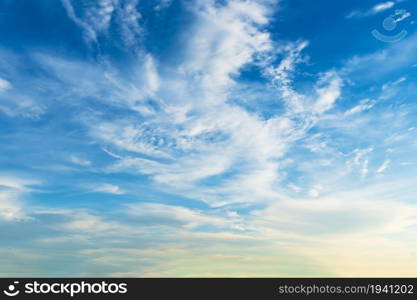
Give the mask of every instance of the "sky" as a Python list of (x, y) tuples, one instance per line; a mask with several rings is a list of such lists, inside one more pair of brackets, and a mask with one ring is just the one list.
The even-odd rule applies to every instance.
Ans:
[(416, 1), (247, 0), (1, 0), (0, 5), (0, 277), (352, 277), (417, 276), (417, 104), (415, 100), (417, 89), (417, 5)]

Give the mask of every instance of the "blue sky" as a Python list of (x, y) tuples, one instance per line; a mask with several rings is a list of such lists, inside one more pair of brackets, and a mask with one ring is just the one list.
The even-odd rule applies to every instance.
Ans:
[(416, 22), (417, 4), (412, 1), (206, 0), (72, 0), (2, 0), (0, 7), (0, 276), (170, 276), (417, 276), (416, 140), (417, 44)]

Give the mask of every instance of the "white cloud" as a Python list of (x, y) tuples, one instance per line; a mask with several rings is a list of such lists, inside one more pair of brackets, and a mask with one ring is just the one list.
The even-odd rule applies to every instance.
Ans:
[(24, 220), (28, 218), (25, 212), (25, 208), (21, 199), (25, 194), (31, 191), (30, 187), (39, 183), (38, 181), (22, 178), (10, 176), (0, 176), (0, 220), (15, 221)]
[(356, 10), (349, 13), (346, 17), (347, 19), (365, 17), (378, 14), (395, 6), (395, 2), (391, 1), (386, 1), (388, 2), (382, 2), (378, 4), (377, 4), (368, 10), (366, 11)]
[(403, 9), (396, 9), (394, 13), (390, 15), (390, 16), (395, 23), (399, 23), (408, 18), (411, 16), (411, 13)]
[(4, 220), (8, 221), (19, 220), (25, 219), (25, 216), (22, 212), (22, 206), (18, 199), (19, 195), (20, 194), (15, 191), (11, 190), (0, 190), (0, 220)]
[(230, 227), (232, 223), (223, 218), (215, 216), (206, 215), (200, 211), (190, 209), (185, 207), (161, 204), (153, 203), (139, 203), (137, 204), (130, 204), (127, 209), (126, 213), (134, 217), (141, 218), (145, 218), (149, 224), (152, 224), (152, 220), (158, 224), (163, 224), (166, 222), (178, 222), (186, 228), (193, 228), (204, 225), (217, 227), (218, 228)]
[(279, 91), (281, 92), (283, 100), (290, 109), (292, 113), (303, 113), (306, 108), (306, 100), (304, 96), (296, 92), (291, 86), (294, 74), (295, 73), (297, 64), (304, 62), (308, 59), (302, 55), (302, 51), (308, 46), (308, 42), (304, 41), (299, 42), (290, 43), (282, 47), (279, 52), (283, 57), (278, 66), (268, 66), (265, 71), (266, 76), (268, 76)]
[[(198, 17), (188, 41), (185, 46), (188, 55), (178, 71), (161, 78), (156, 69), (156, 61), (148, 55), (144, 63), (144, 89), (152, 99), (157, 99), (160, 111), (156, 114), (135, 108), (140, 114), (146, 118), (146, 122), (136, 122), (134, 118), (130, 120), (103, 122), (92, 121), (92, 135), (124, 151), (133, 152), (118, 161), (110, 170), (117, 171), (134, 168), (138, 171), (149, 175), (158, 182), (166, 184), (175, 189), (197, 186), (201, 181), (228, 171), (237, 173), (236, 182), (230, 181), (224, 183), (220, 190), (232, 192), (237, 190), (238, 183), (245, 184), (256, 193), (269, 189), (276, 179), (277, 163), (270, 161), (281, 156), (287, 148), (288, 131), (293, 131), (291, 121), (284, 117), (278, 117), (268, 120), (263, 120), (241, 108), (227, 103), (228, 90), (236, 83), (234, 79), (244, 65), (254, 62), (261, 55), (266, 54), (273, 49), (269, 37), (262, 29), (267, 23), (270, 10), (264, 5), (249, 1), (232, 1), (220, 6), (211, 2), (201, 1), (198, 6), (192, 8)], [(136, 153), (151, 156), (146, 158), (133, 156)]]
[(89, 166), (93, 163), (91, 161), (83, 157), (73, 154), (69, 156), (69, 158), (72, 163), (82, 166)]
[(9, 116), (14, 117), (21, 116), (27, 118), (33, 119), (37, 119), (44, 114), (46, 110), (44, 106), (37, 101), (30, 98), (17, 92), (9, 95), (3, 99), (0, 104), (0, 111), (4, 113)]
[(359, 168), (359, 172), (361, 176), (361, 178), (365, 178), (367, 175), (369, 171), (368, 167), (369, 161), (369, 157), (368, 159), (369, 154), (373, 152), (375, 148), (371, 147), (370, 148), (362, 149), (355, 149), (353, 152), (354, 157), (351, 159), (347, 161), (347, 165), (350, 166), (355, 166)]
[(63, 226), (68, 229), (68, 230), (80, 232), (88, 231), (103, 232), (110, 231), (112, 228), (112, 226), (106, 222), (103, 221), (101, 217), (85, 213), (80, 213), (76, 215), (75, 215), (73, 220)]
[(119, 31), (122, 38), (122, 42), (127, 46), (135, 46), (137, 39), (142, 33), (142, 29), (139, 23), (141, 15), (136, 9), (139, 0), (104, 0), (94, 3), (90, 1), (80, 1), (79, 3), (75, 3), (69, 0), (61, 0), (62, 3), (67, 12), (69, 18), (84, 31), (85, 38), (88, 43), (97, 44), (99, 35), (106, 36), (108, 33), (110, 27), (113, 23), (117, 25), (117, 30)]
[[(194, 33), (185, 44), (187, 56), (178, 72), (161, 77), (156, 67), (158, 62), (148, 54), (140, 68), (143, 72), (140, 85), (135, 86), (117, 79), (113, 74), (104, 79), (114, 89), (104, 93), (115, 99), (120, 104), (125, 105), (143, 115), (146, 121), (137, 122), (135, 118), (102, 122), (93, 118), (87, 120), (93, 136), (125, 152), (117, 155), (120, 160), (110, 169), (121, 171), (134, 167), (140, 172), (151, 175), (153, 179), (174, 188), (192, 188), (199, 185), (199, 181), (228, 172), (236, 173), (234, 180), (226, 181), (218, 188), (220, 193), (233, 194), (237, 192), (240, 184), (246, 184), (248, 192), (269, 197), (273, 195), (272, 186), (279, 177), (277, 173), (279, 164), (273, 161), (283, 155), (290, 142), (300, 137), (303, 130), (294, 130), (292, 121), (285, 117), (278, 117), (268, 120), (263, 120), (241, 108), (227, 103), (227, 96), (229, 88), (236, 84), (234, 78), (243, 66), (258, 60), (264, 55), (268, 56), (273, 47), (268, 35), (263, 29), (273, 8), (268, 4), (249, 1), (232, 1), (220, 6), (213, 2), (201, 1), (198, 6), (192, 7), (198, 19), (191, 29)], [(51, 65), (57, 74), (63, 74), (58, 69), (63, 65), (75, 72), (80, 66), (57, 61)], [(99, 87), (89, 87), (83, 88), (77, 87), (76, 92), (81, 91), (89, 95), (102, 94)], [(143, 100), (148, 98), (157, 99), (160, 111), (153, 113), (153, 108), (145, 105)], [(88, 70), (76, 74), (96, 74), (84, 65), (81, 69)], [(217, 199), (216, 193), (211, 192), (207, 198)], [(92, 80), (83, 80), (79, 82), (68, 82), (78, 85)], [(305, 48), (305, 42), (297, 47)], [(226, 196), (226, 204), (231, 196)], [(143, 154), (151, 157), (142, 158)]]
[(116, 8), (117, 22), (120, 28), (121, 33), (123, 37), (123, 43), (127, 46), (131, 47), (135, 46), (143, 33), (143, 30), (140, 24), (141, 15), (137, 8), (139, 1), (137, 0), (126, 0), (120, 2), (119, 7)]
[(111, 184), (109, 184), (105, 183), (107, 184), (102, 184), (93, 189), (95, 190), (94, 191), (98, 192), (111, 194), (120, 195), (126, 193), (122, 190), (121, 190), (119, 186)]
[(189, 43), (188, 50), (188, 59), (183, 65), (183, 70), (189, 74), (199, 75), (197, 82), (205, 92), (201, 101), (213, 103), (224, 100), (224, 89), (233, 83), (231, 76), (237, 74), (242, 66), (251, 62), (259, 55), (272, 49), (272, 45), (268, 33), (261, 30), (263, 25), (267, 24), (269, 11), (267, 7), (253, 1), (229, 1), (223, 6), (217, 6), (214, 1), (199, 1), (199, 8), (195, 13), (200, 17), (192, 30), (193, 36)]
[(310, 189), (309, 194), (308, 192), (309, 196), (310, 196), (315, 198), (319, 196), (320, 194), (318, 190), (314, 188), (312, 189)]
[(145, 85), (148, 89), (148, 94), (152, 95), (157, 91), (160, 85), (160, 81), (159, 77), (153, 57), (149, 55), (147, 55), (145, 59), (144, 67), (145, 81)]
[(375, 105), (375, 101), (369, 99), (365, 99), (361, 101), (360, 102), (360, 103), (352, 108), (345, 112), (345, 116), (348, 116), (358, 114), (362, 112), (370, 109)]
[(0, 78), (0, 92), (2, 92), (6, 91), (11, 88), (12, 88), (12, 84), (8, 81), (2, 78)]
[(90, 25), (88, 21), (85, 21), (78, 17), (74, 8), (70, 0), (61, 0), (61, 1), (67, 12), (69, 18), (73, 20), (76, 24), (84, 30), (85, 36), (87, 41), (92, 42), (96, 42), (97, 40), (97, 34), (95, 30), (95, 24), (91, 24)]
[(157, 157), (169, 157), (169, 155), (159, 149), (158, 145), (153, 143), (154, 140), (158, 141), (161, 140), (164, 144), (163, 133), (157, 127), (153, 133), (153, 128), (148, 128), (139, 125), (135, 126), (130, 122), (122, 121), (120, 122), (108, 122), (99, 124), (92, 128), (92, 135), (106, 142), (113, 144), (121, 149), (133, 152), (151, 155)]
[(288, 188), (289, 188), (293, 191), (297, 193), (301, 191), (301, 187), (298, 186), (294, 184), (290, 183), (288, 186)]
[(172, 2), (172, 0), (158, 0), (155, 6), (154, 7), (155, 10), (158, 11), (163, 10), (171, 6)]
[(117, 159), (122, 159), (123, 157), (112, 152), (104, 148), (102, 148), (103, 151), (110, 156)]
[(382, 165), (378, 168), (376, 172), (379, 173), (383, 173), (389, 166), (391, 162), (390, 160), (385, 160)]
[[(336, 100), (340, 97), (341, 93), (342, 81), (340, 77), (332, 72), (329, 72), (322, 77), (319, 82), (320, 86), (317, 87), (316, 91), (318, 95), (316, 103), (314, 105), (314, 110), (318, 113), (322, 113), (332, 108)], [(324, 82), (325, 86), (322, 86)]]
[(292, 77), (296, 70), (296, 65), (307, 60), (307, 58), (302, 56), (302, 52), (308, 45), (308, 41), (298, 41), (300, 42), (290, 43), (282, 47), (278, 51), (284, 55), (284, 56), (277, 67), (273, 68), (271, 67), (267, 68), (267, 73), (272, 76), (276, 84), (281, 86), (285, 86), (289, 85), (292, 81)]
[(0, 175), (0, 186), (3, 187), (12, 189), (20, 191), (31, 191), (30, 186), (36, 185), (39, 184), (39, 181), (35, 180), (17, 177), (9, 175), (8, 176), (4, 175)]
[[(59, 229), (64, 230), (67, 234), (71, 232), (74, 236), (69, 235), (62, 241), (70, 241), (77, 237), (82, 242), (83, 242), (94, 237), (112, 237), (113, 239), (116, 237), (126, 237), (135, 234), (139, 234), (142, 230), (115, 221), (106, 219), (102, 216), (83, 210), (66, 210), (59, 212), (46, 212), (52, 215), (54, 214), (59, 215), (63, 218), (56, 225)], [(53, 238), (46, 242), (53, 242)]]
[(386, 234), (404, 231), (410, 226), (417, 223), (414, 218), (417, 212), (413, 205), (382, 200), (378, 201), (366, 199), (368, 196), (350, 192), (348, 193), (339, 193), (335, 195), (320, 197), (316, 193), (315, 199), (301, 200), (302, 199), (281, 201), (268, 207), (265, 211), (261, 211), (255, 212), (255, 218), (252, 225), (263, 227), (262, 229), (266, 234), (274, 232), (279, 235), (281, 231), (300, 236), (310, 235), (314, 236), (327, 235), (338, 235), (336, 236), (356, 234), (360, 235), (375, 234)]
[(387, 2), (380, 3), (374, 6), (371, 10), (375, 14), (391, 8), (395, 5), (395, 2), (391, 1), (387, 1)]
[[(290, 43), (279, 47), (277, 51), (283, 58), (276, 68), (272, 67), (274, 46), (264, 28), (274, 7), (269, 4), (246, 1), (230, 1), (221, 6), (209, 1), (202, 1), (192, 9), (197, 18), (184, 45), (186, 56), (178, 68), (161, 75), (157, 68), (158, 62), (151, 55), (146, 55), (143, 62), (140, 86), (133, 88), (129, 101), (119, 100), (141, 116), (109, 121), (91, 118), (85, 122), (91, 128), (91, 136), (123, 152), (117, 154), (118, 161), (106, 170), (113, 172), (132, 171), (148, 175), (153, 180), (168, 187), (174, 192), (199, 199), (216, 206), (239, 202), (272, 200), (279, 197), (278, 181), (283, 177), (279, 172), (280, 162), (292, 143), (302, 138), (321, 116), (332, 108), (341, 94), (342, 80), (335, 71), (322, 74), (311, 95), (299, 94), (291, 86), (293, 73), (297, 64), (307, 60), (301, 53), (308, 46), (307, 42)], [(240, 83), (235, 79), (243, 67), (249, 64), (257, 64), (277, 88), (277, 93), (287, 105), (288, 112), (266, 120), (257, 115), (229, 102), (229, 91)], [(131, 86), (113, 76), (113, 82), (119, 90), (121, 86)], [(145, 99), (152, 99), (158, 107), (146, 105)], [(216, 181), (215, 186), (204, 186), (212, 180)], [(227, 178), (220, 180), (215, 177), (230, 174)], [(196, 193), (197, 189), (205, 192)]]

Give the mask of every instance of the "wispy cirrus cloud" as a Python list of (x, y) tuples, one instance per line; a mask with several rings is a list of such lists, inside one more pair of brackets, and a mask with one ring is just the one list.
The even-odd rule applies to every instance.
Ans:
[(0, 92), (6, 91), (7, 90), (11, 88), (12, 86), (12, 84), (8, 81), (2, 78), (0, 78)]
[(31, 191), (31, 186), (39, 184), (39, 182), (34, 180), (27, 179), (11, 176), (7, 176), (3, 174), (0, 178), (0, 220), (11, 221), (15, 221), (24, 220), (28, 218), (26, 208), (22, 200), (23, 196)]
[(387, 2), (382, 2), (375, 5), (373, 7), (366, 11), (356, 10), (349, 13), (346, 17), (348, 19), (353, 18), (357, 18), (366, 17), (378, 14), (389, 9), (390, 9), (395, 6), (396, 3), (393, 1), (385, 1)]
[[(122, 38), (123, 45), (128, 46), (135, 46), (137, 39), (142, 33), (142, 28), (139, 24), (141, 16), (137, 10), (138, 0), (108, 0), (92, 3), (89, 1), (74, 2), (66, 0), (61, 1), (67, 12), (69, 18), (83, 30), (87, 43), (98, 45), (100, 37), (106, 37), (110, 32), (110, 30), (115, 30)], [(112, 25), (116, 23), (116, 27), (113, 29)]]
[(111, 184), (106, 183), (104, 184), (99, 185), (93, 189), (95, 190), (93, 191), (98, 192), (112, 194), (116, 195), (120, 195), (125, 193), (119, 186)]

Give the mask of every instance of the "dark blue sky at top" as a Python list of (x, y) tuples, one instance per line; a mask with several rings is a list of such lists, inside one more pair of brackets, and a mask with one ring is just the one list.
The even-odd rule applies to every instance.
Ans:
[[(324, 69), (333, 66), (354, 54), (370, 53), (384, 46), (379, 40), (369, 39), (370, 32), (374, 29), (384, 30), (381, 25), (388, 12), (384, 12), (364, 18), (353, 18), (346, 21), (346, 17), (351, 11), (360, 9), (367, 10), (380, 1), (341, 1), (323, 0), (317, 1), (296, 0), (292, 1), (283, 1), (268, 29), (275, 40), (295, 40), (304, 39), (310, 41), (309, 55), (314, 63)], [(44, 49), (68, 56), (77, 56), (84, 59), (91, 58), (91, 52), (83, 42), (82, 30), (76, 26), (67, 16), (66, 12), (60, 1), (39, 0), (35, 1), (13, 0), (3, 0), (0, 4), (0, 30), (2, 46), (21, 51), (30, 51), (34, 49)], [(154, 1), (143, 1), (139, 3), (142, 13), (142, 24), (148, 28), (144, 42), (149, 50), (162, 58), (173, 59), (172, 53), (181, 41), (180, 37), (188, 32), (182, 30), (191, 24), (193, 18), (186, 8), (191, 2), (175, 0), (170, 7), (163, 11), (157, 13), (153, 12)], [(114, 32), (114, 43), (111, 38), (104, 46), (105, 51), (110, 57), (122, 59), (130, 54), (130, 49), (123, 49), (117, 46), (117, 32)], [(397, 8), (406, 8), (412, 11), (417, 5), (412, 1), (406, 1), (397, 4)], [(414, 26), (406, 23), (401, 27), (406, 27), (411, 34), (414, 30)]]

